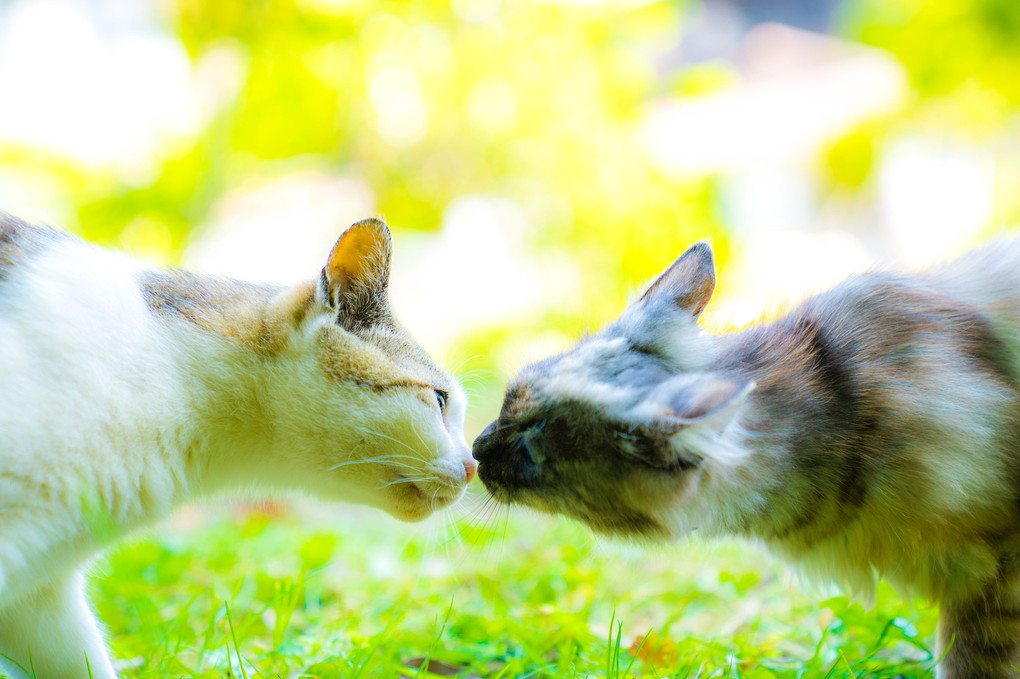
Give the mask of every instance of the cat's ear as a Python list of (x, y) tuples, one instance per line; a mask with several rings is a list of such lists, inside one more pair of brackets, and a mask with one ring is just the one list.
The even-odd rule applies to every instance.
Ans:
[(649, 434), (669, 437), (683, 429), (696, 428), (711, 432), (720, 433), (729, 425), (739, 410), (740, 406), (757, 385), (752, 381), (734, 380), (716, 375), (706, 374), (687, 374), (672, 378), (659, 386), (650, 394), (645, 407), (648, 418), (645, 428)]
[(342, 234), (332, 249), (320, 277), (320, 293), (328, 305), (338, 310), (342, 317), (354, 320), (366, 320), (378, 315), (378, 310), (385, 308), (392, 255), (392, 243), (389, 229), (382, 220), (371, 218), (356, 222)]
[(698, 317), (707, 304), (715, 288), (715, 270), (713, 253), (710, 245), (704, 240), (691, 246), (653, 282), (639, 300), (645, 303), (665, 303), (693, 317)]

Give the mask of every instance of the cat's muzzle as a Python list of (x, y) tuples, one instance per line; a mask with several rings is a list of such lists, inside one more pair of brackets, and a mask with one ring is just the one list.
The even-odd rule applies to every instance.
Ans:
[(537, 463), (524, 444), (518, 432), (499, 428), (494, 421), (473, 441), (472, 452), (473, 456), (478, 463), (478, 476), (490, 494), (498, 500), (505, 502), (513, 502), (518, 491), (537, 485), (541, 475), (541, 465)]

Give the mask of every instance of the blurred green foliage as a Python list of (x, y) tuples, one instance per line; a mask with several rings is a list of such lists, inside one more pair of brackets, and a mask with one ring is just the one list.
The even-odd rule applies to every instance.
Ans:
[(599, 272), (593, 294), (612, 293), (620, 277), (647, 277), (658, 265), (644, 255), (720, 231), (712, 212), (711, 182), (678, 183), (657, 172), (633, 141), (633, 125), (643, 106), (663, 88), (653, 56), (677, 37), (680, 10), (671, 4), (584, 7), (558, 3), (468, 0), (446, 3), (178, 1), (171, 23), (197, 65), (223, 51), (244, 66), (238, 97), (224, 106), (189, 147), (170, 152), (152, 181), (139, 186), (130, 178), (112, 176), (73, 185), (82, 232), (100, 241), (109, 241), (140, 214), (171, 226), (174, 249), (182, 247), (225, 190), (253, 177), (309, 166), (366, 180), (376, 193), (379, 211), (398, 228), (436, 230), (444, 208), (456, 197), (472, 192), (514, 198), (543, 233), (538, 246), (567, 242)]
[(683, 548), (631, 554), (592, 545), (590, 536), (576, 524), (536, 515), (475, 513), (472, 518), (447, 519), (445, 535), (398, 524), (376, 515), (334, 517), (324, 525), (293, 517), (270, 521), (262, 515), (210, 523), (197, 532), (170, 531), (126, 545), (106, 558), (92, 589), (93, 600), (108, 629), (113, 651), (126, 678), (242, 676), (241, 661), (249, 677), (386, 678), (435, 676), (411, 668), (424, 657), (450, 664), (461, 678), (484, 677), (491, 679), (688, 679), (692, 677), (820, 679), (927, 676), (935, 659), (927, 644), (934, 631), (936, 609), (905, 601), (883, 583), (874, 609), (868, 611), (844, 597), (828, 598), (775, 577), (776, 564), (748, 545), (684, 543)]
[[(211, 113), (194, 136), (166, 143), (151, 171), (87, 166), (19, 144), (0, 146), (0, 168), (43, 178), (72, 206), (72, 228), (100, 243), (117, 244), (130, 224), (160, 223), (171, 262), (197, 237), (228, 192), (252, 180), (308, 169), (364, 180), (376, 194), (378, 209), (396, 229), (436, 230), (450, 201), (471, 193), (511, 198), (534, 226), (533, 249), (566, 249), (581, 262), (583, 303), (526, 323), (492, 327), (462, 340), (465, 353), (483, 355), (469, 368), (492, 375), (496, 360), (488, 349), (529, 330), (550, 329), (572, 333), (619, 308), (629, 290), (693, 240), (711, 235), (723, 265), (729, 248), (715, 177), (677, 178), (657, 169), (635, 138), (640, 119), (659, 96), (695, 97), (731, 86), (739, 77), (724, 61), (667, 69), (663, 57), (675, 47), (693, 2), (554, 2), (539, 0), (382, 0), (167, 0), (165, 22), (184, 44), (196, 70), (225, 68)], [(295, 525), (251, 525), (240, 542), (234, 526), (212, 526), (193, 538), (145, 540), (114, 554), (106, 564), (115, 575), (96, 581), (97, 604), (112, 631), (117, 656), (128, 661), (124, 676), (223, 676), (242, 657), (266, 673), (308, 671), (318, 676), (397, 675), (407, 658), (430, 652), (492, 676), (623, 676), (613, 664), (613, 619), (625, 621), (625, 645), (638, 659), (633, 676), (661, 676), (665, 665), (678, 675), (818, 677), (918, 675), (929, 664), (933, 611), (916, 611), (882, 588), (878, 612), (866, 614), (843, 598), (825, 605), (778, 582), (755, 553), (722, 546), (710, 558), (648, 559), (637, 583), (630, 563), (598, 553), (563, 524), (534, 533), (530, 517), (510, 527), (465, 532), (468, 545), (453, 545), (454, 567), (435, 576), (417, 572), (409, 562), (433, 563), (430, 551), (396, 530), (322, 535)], [(886, 119), (867, 123), (829, 146), (820, 157), (831, 191), (865, 191), (891, 130), (918, 125), (965, 137), (994, 137), (1016, 121), (1020, 99), (1020, 3), (1015, 0), (849, 0), (842, 9), (844, 36), (891, 51), (905, 65), (915, 92), (910, 104)], [(515, 559), (475, 551), (494, 544)], [(456, 597), (457, 610), (445, 623), (440, 617)], [(1020, 201), (1002, 212), (1020, 218)], [(409, 551), (393, 564), (384, 555)]]
[[(435, 231), (452, 200), (469, 193), (512, 199), (532, 226), (532, 249), (564, 250), (581, 262), (578, 305), (467, 337), (453, 352), (489, 356), (468, 367), (484, 373), (495, 369), (488, 348), (510, 336), (550, 330), (571, 334), (618, 311), (634, 284), (651, 276), (691, 241), (711, 236), (721, 265), (726, 266), (728, 243), (717, 177), (677, 177), (659, 169), (637, 138), (641, 120), (661, 96), (696, 97), (739, 83), (738, 72), (723, 60), (680, 66), (675, 53), (695, 2), (558, 2), (542, 0), (430, 0), (423, 2), (351, 0), (170, 0), (161, 6), (166, 26), (184, 44), (196, 73), (206, 73), (212, 107), (193, 136), (166, 142), (150, 171), (111, 167), (91, 168), (26, 147), (0, 146), (0, 168), (43, 177), (72, 206), (69, 227), (100, 243), (127, 245), (126, 228), (158, 224), (156, 241), (174, 264), (190, 241), (199, 237), (228, 192), (249, 182), (309, 169), (366, 182), (375, 195), (379, 212), (397, 229)], [(998, 135), (1015, 120), (1020, 104), (1020, 4), (1014, 0), (846, 0), (837, 30), (848, 38), (890, 50), (906, 67), (914, 89), (912, 102), (882, 120), (867, 122), (820, 153), (823, 189), (852, 194), (866, 190), (892, 132), (915, 126), (967, 137)], [(1020, 219), (1020, 199), (1010, 197), (994, 214), (1000, 220)], [(1011, 164), (995, 181), (1020, 179), (1016, 153)]]
[(890, 50), (899, 57), (910, 73), (921, 102), (928, 109), (939, 106), (939, 118), (944, 126), (966, 133), (976, 128), (1000, 129), (1003, 123), (1016, 115), (1015, 107), (1020, 104), (1020, 45), (1016, 38), (1020, 31), (1020, 5), (1013, 0), (856, 0), (849, 5), (848, 33), (864, 42)]
[[(716, 215), (712, 177), (683, 181), (661, 174), (634, 141), (634, 126), (653, 98), (665, 94), (695, 96), (733, 83), (733, 72), (723, 63), (700, 64), (670, 74), (660, 60), (678, 41), (691, 2), (607, 3), (477, 0), (419, 2), (350, 0), (174, 0), (166, 5), (166, 22), (186, 47), (197, 68), (226, 53), (240, 68), (239, 92), (229, 95), (194, 138), (167, 145), (149, 177), (124, 170), (89, 170), (27, 148), (0, 148), (0, 165), (48, 175), (72, 201), (81, 233), (100, 242), (114, 242), (126, 226), (139, 218), (157, 220), (170, 228), (170, 251), (179, 253), (227, 191), (251, 178), (309, 166), (366, 180), (377, 194), (379, 210), (399, 228), (433, 230), (450, 200), (467, 193), (495, 194), (516, 199), (543, 234), (536, 247), (567, 244), (595, 270), (589, 295), (618, 299), (620, 284), (654, 274), (662, 261), (647, 254), (675, 250), (693, 238), (711, 235), (724, 242), (725, 230)], [(892, 51), (908, 67), (920, 104), (901, 113), (912, 120), (923, 110), (933, 122), (961, 132), (1002, 128), (1020, 106), (1020, 5), (1012, 0), (850, 0), (843, 9), (845, 35)], [(872, 164), (877, 126), (837, 144), (826, 159), (840, 185), (860, 186)]]

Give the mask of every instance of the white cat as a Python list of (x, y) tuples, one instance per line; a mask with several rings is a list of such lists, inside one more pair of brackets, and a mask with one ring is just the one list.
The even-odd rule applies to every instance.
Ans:
[(386, 298), (392, 247), (386, 224), (374, 218), (357, 223), (340, 236), (318, 280), (287, 289), (155, 269), (121, 254), (105, 251), (64, 233), (28, 225), (0, 212), (0, 654), (0, 668), (16, 677), (113, 679), (116, 675), (83, 592), (82, 565), (120, 535), (161, 519), (185, 501), (222, 490), (307, 490), (321, 497), (376, 506), (403, 520), (417, 520), (457, 500), (477, 469), (462, 435), (466, 399), (453, 377), (442, 371), (394, 320)]

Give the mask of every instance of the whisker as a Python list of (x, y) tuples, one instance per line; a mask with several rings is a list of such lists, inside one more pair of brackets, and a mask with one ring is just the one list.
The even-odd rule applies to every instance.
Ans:
[(429, 447), (418, 431), (413, 422), (410, 422), (410, 424), (412, 431), (425, 448), (428, 449)]
[(422, 477), (418, 478), (406, 478), (393, 480), (376, 487), (378, 489), (382, 489), (393, 485), (407, 483), (412, 483), (431, 480), (429, 477)]
[(462, 530), (475, 532), (479, 538), (488, 530), (489, 525), (498, 512), (499, 504), (493, 496), (486, 494), (481, 501), (481, 506), (477, 508), (475, 513), (471, 520), (466, 524)]
[(331, 470), (345, 466), (350, 465), (367, 463), (385, 461), (391, 462), (394, 464), (405, 464), (398, 461), (404, 459), (409, 459), (418, 462), (423, 462), (424, 460), (411, 456), (399, 454), (384, 455), (356, 460), (349, 460), (336, 464), (326, 470)]
[(500, 541), (500, 554), (502, 557), (504, 547), (506, 542), (507, 533), (509, 528), (510, 513), (510, 509), (509, 505), (505, 505), (504, 519), (503, 532)]
[[(464, 366), (473, 361), (483, 357), (480, 353), (475, 355), (462, 358), (459, 356), (453, 359), (450, 372), (455, 375), (463, 381), (464, 375), (461, 374)], [(469, 371), (468, 375), (472, 372), (478, 372), (477, 368), (476, 370)], [(462, 355), (465, 352), (461, 352)]]
[(336, 466), (341, 466), (347, 464), (354, 464), (366, 462), (372, 462), (381, 460), (402, 459), (413, 459), (418, 461), (422, 461), (418, 458), (402, 454), (387, 454), (378, 456), (356, 460), (348, 460), (342, 463), (340, 463)]
[(380, 437), (394, 442), (406, 448), (414, 453), (418, 453), (419, 455), (417, 459), (422, 460), (424, 459), (419, 456), (421, 451), (415, 449), (405, 442), (391, 436), (356, 425), (352, 424), (348, 424), (353, 428), (367, 434)]

